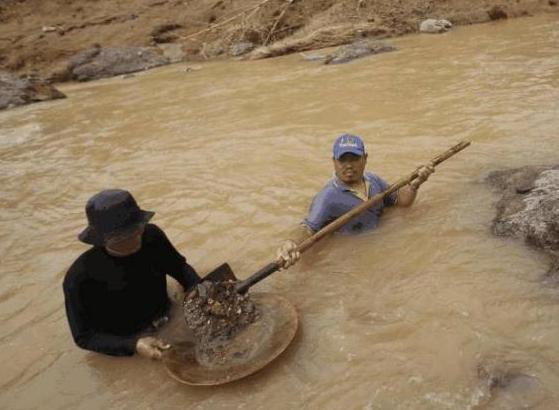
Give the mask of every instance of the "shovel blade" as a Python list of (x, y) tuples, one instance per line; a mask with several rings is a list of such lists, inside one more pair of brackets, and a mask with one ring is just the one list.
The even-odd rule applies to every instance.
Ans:
[(223, 263), (208, 274), (201, 280), (205, 281), (209, 281), (215, 283), (232, 280), (233, 281), (238, 281), (234, 273), (228, 263)]

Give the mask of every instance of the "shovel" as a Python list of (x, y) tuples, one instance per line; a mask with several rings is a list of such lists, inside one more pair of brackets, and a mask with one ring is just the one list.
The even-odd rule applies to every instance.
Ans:
[[(354, 217), (361, 214), (374, 205), (384, 200), (384, 198), (404, 186), (408, 184), (418, 177), (418, 170), (416, 170), (391, 185), (384, 191), (375, 195), (366, 201), (344, 214), (309, 237), (297, 245), (296, 251), (303, 253), (320, 240), (339, 229)], [(242, 294), (247, 292), (249, 288), (261, 281), (273, 273), (281, 269), (282, 265), (280, 260), (275, 260), (262, 268), (253, 274), (245, 280), (239, 281), (230, 267), (227, 263), (222, 264), (203, 278), (203, 281), (219, 282), (232, 280), (237, 281), (236, 290)], [(464, 149), (470, 145), (471, 141), (461, 141), (430, 161), (431, 165), (436, 166)]]

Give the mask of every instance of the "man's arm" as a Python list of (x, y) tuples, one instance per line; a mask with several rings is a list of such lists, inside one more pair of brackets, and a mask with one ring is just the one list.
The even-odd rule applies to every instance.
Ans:
[(63, 287), (65, 299), (65, 304), (67, 316), (73, 338), (76, 344), (83, 349), (115, 356), (130, 356), (134, 354), (136, 349), (137, 337), (123, 337), (96, 331), (88, 321), (85, 307), (80, 296), (80, 284), (78, 283), (65, 281)]
[(411, 206), (414, 202), (417, 196), (417, 192), (421, 184), (425, 182), (434, 171), (434, 168), (432, 164), (425, 166), (421, 166), (418, 170), (418, 177), (409, 184), (401, 188), (397, 192), (397, 199), (395, 204), (400, 207), (407, 207)]
[(165, 273), (176, 279), (181, 284), (185, 291), (189, 289), (201, 281), (200, 277), (192, 266), (188, 264), (184, 256), (179, 253), (169, 240), (163, 231), (155, 225), (153, 225), (156, 231), (161, 252), (158, 256)]
[(332, 220), (330, 201), (327, 190), (322, 190), (313, 200), (310, 207), (308, 215), (305, 220), (290, 232), (287, 239), (283, 241), (276, 253), (278, 259), (284, 269), (296, 263), (301, 257), (300, 252), (296, 251), (297, 245), (311, 236)]

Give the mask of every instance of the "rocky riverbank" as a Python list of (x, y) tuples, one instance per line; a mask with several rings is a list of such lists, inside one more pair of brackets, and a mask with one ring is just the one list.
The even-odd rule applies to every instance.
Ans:
[(54, 99), (65, 98), (66, 96), (54, 87), (41, 79), (27, 76), (19, 76), (9, 73), (0, 71), (0, 109), (11, 108), (35, 102), (45, 101)]
[[(445, 19), (454, 24), (470, 24), (559, 10), (556, 0), (479, 0), (473, 6), (469, 0), (406, 0), (397, 2), (390, 0), (344, 0), (340, 1), (298, 0), (203, 0), (196, 1), (160, 0), (130, 0), (125, 2), (72, 0), (4, 0), (0, 5), (0, 70), (22, 73), (32, 73), (57, 81), (83, 79), (83, 75), (64, 75), (72, 59), (85, 50), (98, 49), (104, 50), (150, 48), (139, 56), (141, 61), (136, 63), (138, 70), (173, 61), (222, 58), (250, 53), (250, 58), (259, 58), (350, 43), (363, 37), (384, 38), (418, 31), (425, 18)], [(159, 55), (150, 57), (158, 62), (153, 65), (142, 60), (150, 53)]]
[(536, 248), (541, 250), (550, 256), (551, 265), (546, 277), (547, 281), (559, 282), (559, 165), (549, 166), (528, 166), (514, 169), (495, 171), (489, 174), (487, 181), (503, 195), (496, 205), (497, 214), (493, 222), (492, 229), (496, 235), (517, 238)]

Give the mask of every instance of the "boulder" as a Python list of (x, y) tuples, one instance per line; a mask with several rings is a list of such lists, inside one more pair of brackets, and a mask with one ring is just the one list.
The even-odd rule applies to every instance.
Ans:
[(18, 76), (5, 72), (0, 72), (0, 109), (4, 109), (36, 102), (44, 101), (53, 99), (66, 98), (64, 94), (51, 85), (39, 78), (31, 76)]
[(559, 270), (559, 165), (553, 166), (530, 166), (514, 169), (491, 172), (488, 177), (488, 182), (502, 192), (502, 198), (496, 203), (497, 213), (492, 226), (493, 233), (500, 236), (516, 237), (548, 253), (552, 259), (552, 265), (548, 274), (557, 278)]
[(419, 28), (420, 32), (427, 33), (443, 33), (448, 31), (452, 28), (452, 24), (450, 21), (442, 19), (441, 20), (433, 19), (428, 19), (421, 22), (421, 23)]
[(389, 44), (372, 39), (366, 39), (362, 40), (359, 40), (351, 44), (339, 47), (332, 53), (322, 57), (314, 55), (304, 57), (307, 59), (312, 60), (317, 60), (324, 59), (323, 64), (340, 64), (349, 62), (356, 59), (372, 55), (396, 50), (396, 48)]
[(69, 75), (69, 79), (80, 81), (86, 81), (120, 75), (144, 70), (171, 63), (169, 59), (163, 55), (156, 49), (145, 47), (121, 48), (107, 48), (95, 47), (91, 49), (84, 50), (70, 59), (67, 69)]
[(168, 59), (170, 63), (175, 63), (180, 62), (185, 60), (186, 55), (182, 48), (181, 44), (173, 43), (166, 43), (162, 44), (158, 44), (157, 46), (161, 51), (164, 57)]

